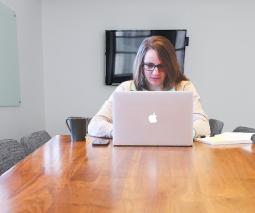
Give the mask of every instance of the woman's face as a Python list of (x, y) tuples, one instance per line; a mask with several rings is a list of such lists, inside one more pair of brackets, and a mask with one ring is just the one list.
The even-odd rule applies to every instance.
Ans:
[(149, 49), (145, 55), (144, 59), (144, 63), (143, 68), (145, 78), (147, 86), (149, 90), (162, 90), (164, 85), (163, 84), (166, 76), (165, 72), (165, 68), (164, 64), (162, 64), (161, 60), (160, 60), (156, 51), (152, 49)]

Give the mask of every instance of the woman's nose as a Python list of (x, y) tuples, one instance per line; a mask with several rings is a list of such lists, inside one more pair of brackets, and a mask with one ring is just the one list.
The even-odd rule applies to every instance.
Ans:
[(160, 71), (158, 67), (155, 67), (152, 73), (154, 75), (158, 75)]

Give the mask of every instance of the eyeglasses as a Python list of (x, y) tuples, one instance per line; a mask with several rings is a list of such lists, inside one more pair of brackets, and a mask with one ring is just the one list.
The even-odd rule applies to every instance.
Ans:
[(166, 67), (165, 66), (164, 64), (160, 64), (156, 65), (152, 63), (143, 63), (144, 68), (146, 71), (150, 71), (150, 72), (154, 71), (154, 70), (157, 66), (158, 70), (162, 70)]

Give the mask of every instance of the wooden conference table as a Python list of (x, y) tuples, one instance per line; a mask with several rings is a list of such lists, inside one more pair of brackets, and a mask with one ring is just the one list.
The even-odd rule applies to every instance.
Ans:
[(184, 213), (188, 212), (215, 213), (255, 212), (255, 145), (242, 145), (214, 147), (196, 142), (193, 147), (115, 147), (111, 145), (104, 147), (93, 147), (89, 141), (72, 143), (69, 136), (57, 136), (37, 150), (0, 177), (0, 212), (114, 212), (160, 212), (177, 212)]

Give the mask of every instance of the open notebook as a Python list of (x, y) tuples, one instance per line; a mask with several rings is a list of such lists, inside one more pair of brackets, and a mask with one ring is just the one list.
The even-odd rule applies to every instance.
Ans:
[(255, 133), (249, 133), (231, 132), (224, 132), (224, 133), (216, 135), (212, 137), (199, 138), (195, 139), (200, 142), (205, 143), (212, 145), (218, 145), (231, 144), (235, 144), (252, 143), (251, 137), (252, 139), (252, 137)]

